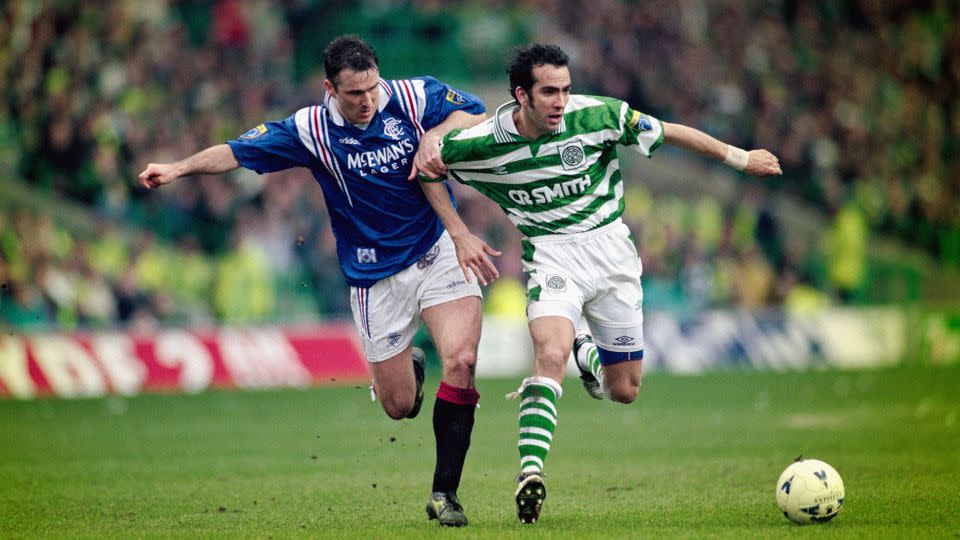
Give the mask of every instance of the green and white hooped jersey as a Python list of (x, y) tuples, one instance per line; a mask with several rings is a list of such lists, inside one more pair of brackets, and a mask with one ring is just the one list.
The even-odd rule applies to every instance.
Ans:
[(586, 232), (617, 220), (623, 212), (623, 185), (619, 168), (617, 145), (634, 146), (644, 155), (650, 157), (663, 140), (663, 127), (657, 119), (634, 110), (621, 100), (605, 97), (571, 95), (558, 130), (532, 141), (519, 136), (513, 120), (513, 113), (519, 106), (515, 101), (501, 105), (493, 117), (476, 126), (450, 133), (443, 141), (442, 157), (453, 179), (474, 188), (500, 205), (525, 237)]

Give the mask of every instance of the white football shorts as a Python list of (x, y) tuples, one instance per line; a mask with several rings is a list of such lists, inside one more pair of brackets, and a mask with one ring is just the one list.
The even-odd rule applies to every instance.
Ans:
[(523, 267), (528, 276), (528, 299), (527, 314), (529, 321), (544, 316), (560, 316), (571, 320), (575, 329), (579, 327), (581, 317), (585, 318), (596, 344), (603, 349), (618, 352), (633, 352), (642, 350), (644, 345), (642, 304), (643, 296), (641, 281), (642, 265), (628, 229), (621, 219), (600, 228), (581, 233), (528, 238), (523, 241), (529, 243), (523, 261)]
[(436, 243), (416, 263), (394, 275), (379, 281), (369, 288), (351, 287), (351, 303), (354, 320), (360, 335), (365, 356), (369, 362), (379, 362), (394, 356), (410, 345), (421, 324), (420, 312), (430, 307), (468, 296), (483, 297), (477, 278), (471, 275), (471, 283), (467, 282), (457, 260), (454, 244), (446, 230)]

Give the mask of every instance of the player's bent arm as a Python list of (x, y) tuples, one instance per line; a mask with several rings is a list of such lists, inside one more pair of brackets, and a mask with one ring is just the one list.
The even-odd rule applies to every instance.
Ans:
[(206, 149), (182, 160), (173, 163), (163, 164), (148, 164), (147, 168), (139, 175), (140, 184), (147, 188), (155, 188), (167, 184), (180, 177), (198, 174), (221, 174), (234, 170), (240, 166), (230, 146), (226, 144), (219, 144)]
[(697, 129), (680, 124), (662, 122), (664, 142), (710, 157), (753, 176), (781, 175), (782, 171), (777, 158), (767, 150), (759, 149), (748, 151), (727, 144)]
[(443, 223), (455, 244), (458, 260), (467, 282), (471, 281), (469, 269), (475, 274), (482, 285), (486, 285), (497, 278), (499, 274), (488, 255), (498, 256), (502, 253), (495, 250), (484, 241), (472, 234), (457, 212), (452, 202), (445, 185), (442, 181), (437, 182), (421, 181), (421, 186), (428, 201)]
[(440, 149), (440, 143), (445, 135), (456, 129), (467, 128), (486, 120), (486, 113), (474, 114), (458, 110), (451, 113), (444, 121), (425, 132), (421, 139), (417, 152), (414, 158), (414, 164), (408, 179), (413, 180), (421, 173), (431, 179), (436, 179), (447, 171), (442, 161)]
[(456, 110), (452, 112), (444, 121), (424, 133), (426, 134), (433, 134), (440, 139), (454, 129), (458, 129), (471, 127), (485, 120), (487, 117), (485, 113), (472, 114), (465, 111)]

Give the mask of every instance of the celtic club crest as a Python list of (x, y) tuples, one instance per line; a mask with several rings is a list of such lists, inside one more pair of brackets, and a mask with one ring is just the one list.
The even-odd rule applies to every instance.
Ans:
[(548, 276), (546, 285), (548, 290), (555, 291), (561, 291), (565, 290), (565, 280), (562, 276), (556, 275)]
[(582, 149), (572, 146), (564, 149), (562, 154), (562, 158), (565, 164), (569, 166), (573, 166), (579, 164), (584, 158)]
[(565, 170), (574, 170), (582, 168), (586, 163), (585, 153), (582, 144), (579, 140), (575, 140), (559, 147), (559, 151), (562, 165)]

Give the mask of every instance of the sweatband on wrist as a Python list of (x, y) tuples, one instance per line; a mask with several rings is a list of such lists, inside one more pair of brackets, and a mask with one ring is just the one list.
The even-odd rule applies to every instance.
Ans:
[(726, 164), (739, 171), (745, 170), (749, 161), (749, 155), (747, 151), (728, 144), (726, 156), (723, 162)]

